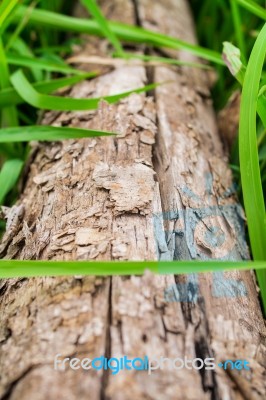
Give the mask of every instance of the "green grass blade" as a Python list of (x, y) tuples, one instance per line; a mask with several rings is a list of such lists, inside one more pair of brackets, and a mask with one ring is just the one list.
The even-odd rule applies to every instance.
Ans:
[(1, 88), (5, 88), (9, 86), (10, 86), (9, 76), (9, 72), (8, 67), (6, 60), (5, 53), (1, 36), (0, 37), (0, 72), (1, 70), (0, 77), (0, 82)]
[(236, 0), (241, 6), (255, 15), (265, 20), (266, 20), (266, 10), (253, 1), (249, 0)]
[[(9, 70), (3, 46), (1, 34), (0, 36), (0, 85), (1, 89), (9, 88), (10, 84)], [(3, 108), (1, 115), (1, 126), (16, 126), (18, 125), (18, 121), (17, 114), (15, 107), (8, 107), (4, 109)]]
[(260, 96), (264, 95), (264, 99), (266, 102), (265, 92), (266, 94), (266, 86), (264, 83), (263, 86), (260, 88), (259, 95)]
[(19, 36), (22, 31), (26, 25), (28, 21), (30, 14), (35, 7), (38, 1), (38, 0), (36, 2), (32, 2), (32, 4), (28, 6), (24, 16), (18, 24), (15, 30), (12, 34), (8, 41), (6, 46), (5, 47), (6, 52), (12, 46), (15, 41), (19, 39)]
[(0, 9), (0, 27), (2, 26), (4, 22), (16, 6), (18, 4), (19, 0), (4, 0), (1, 2)]
[(78, 128), (58, 127), (42, 125), (38, 125), (34, 126), (24, 126), (20, 127), (4, 128), (0, 130), (0, 143), (13, 143), (17, 142), (40, 141), (57, 141), (69, 139), (88, 138), (92, 137), (107, 136), (117, 135), (115, 134), (117, 133), (94, 130), (82, 129)]
[[(248, 64), (244, 80), (241, 103), (239, 135), (239, 149), (241, 176), (243, 194), (245, 209), (247, 217), (249, 233), (253, 256), (255, 260), (266, 260), (266, 222), (265, 209), (260, 172), (257, 144), (256, 124), (257, 104), (260, 85), (260, 80), (266, 52), (266, 24), (265, 24), (258, 37), (253, 48)], [(258, 280), (261, 290), (262, 298), (265, 311), (266, 311), (266, 271), (261, 271), (257, 273)]]
[(266, 127), (266, 102), (265, 97), (261, 95), (258, 99), (257, 110), (258, 113), (264, 126), (265, 129)]
[(3, 165), (0, 172), (0, 205), (2, 205), (6, 196), (9, 192), (15, 185), (20, 175), (22, 169), (23, 163), (23, 161), (18, 159), (10, 159), (12, 160), (7, 160)]
[[(15, 38), (10, 45), (13, 51), (14, 49), (16, 53), (23, 57), (27, 57), (34, 58), (34, 54), (31, 48), (27, 45), (25, 41), (19, 37)], [(43, 71), (40, 69), (35, 67), (31, 68), (30, 67), (31, 73), (35, 81), (40, 81), (44, 79), (43, 76)], [(7, 53), (7, 45), (5, 48), (5, 52)]]
[[(147, 30), (142, 28), (115, 22), (109, 22), (109, 26), (113, 33), (121, 40), (137, 43), (149, 44), (155, 47), (163, 47), (175, 49), (184, 49), (198, 56), (218, 64), (224, 65), (220, 54), (212, 50), (206, 49), (183, 41), (175, 38)], [(91, 34), (99, 36), (102, 36), (102, 32), (96, 20), (83, 19), (71, 17), (47, 11), (35, 9), (32, 12), (29, 19), (29, 23), (38, 26), (49, 26), (60, 30)], [(20, 6), (14, 11), (13, 21), (19, 21), (24, 15), (26, 7)]]
[[(41, 92), (46, 94), (51, 93), (59, 89), (69, 86), (71, 86), (85, 79), (88, 79), (96, 76), (99, 74), (91, 72), (93, 73), (88, 73), (81, 75), (76, 75), (72, 77), (61, 78), (40, 82), (35, 83), (32, 85), (34, 89)], [(14, 88), (8, 88), (0, 91), (0, 108), (8, 106), (17, 105), (25, 102), (22, 97), (18, 94)]]
[[(246, 66), (242, 62), (240, 56), (241, 54), (239, 49), (230, 43), (224, 41), (223, 57), (229, 69), (233, 76), (237, 79), (239, 83), (243, 86), (243, 84), (246, 72)], [(266, 103), (264, 98), (259, 93), (257, 104), (257, 111), (262, 122), (266, 129)]]
[(259, 160), (261, 161), (266, 160), (266, 142), (265, 145), (260, 148), (259, 155)]
[(124, 275), (142, 275), (145, 271), (149, 270), (154, 273), (162, 275), (167, 274), (178, 274), (199, 273), (214, 272), (230, 270), (246, 270), (255, 269), (258, 271), (266, 267), (265, 262), (253, 262), (249, 261), (241, 262), (226, 262), (178, 261), (168, 262), (146, 261), (32, 261), (10, 260), (0, 260), (0, 278), (28, 277), (47, 276), (85, 275), (107, 276)]
[(35, 90), (33, 86), (29, 82), (21, 70), (19, 70), (12, 75), (11, 79), (12, 83), (16, 90), (19, 94), (25, 101), (33, 106), (41, 109), (54, 110), (64, 111), (73, 110), (93, 110), (98, 108), (99, 102), (103, 99), (110, 103), (114, 103), (128, 96), (132, 93), (139, 93), (151, 90), (155, 88), (159, 84), (154, 84), (145, 86), (141, 88), (126, 92), (117, 95), (102, 97), (104, 98), (82, 99), (76, 99), (64, 97), (41, 94)]
[(232, 14), (234, 26), (236, 38), (238, 46), (241, 51), (242, 56), (245, 62), (246, 62), (246, 48), (244, 36), (242, 30), (241, 18), (240, 16), (239, 7), (237, 3), (237, 0), (230, 0), (230, 3)]
[(64, 65), (39, 58), (36, 58), (24, 56), (16, 54), (13, 54), (7, 53), (6, 58), (8, 63), (12, 65), (19, 66), (27, 67), (31, 69), (36, 68), (36, 69), (40, 69), (52, 72), (58, 72), (66, 74), (84, 74), (84, 71), (83, 71), (69, 67), (68, 65)]
[(105, 36), (112, 44), (120, 57), (124, 57), (124, 52), (122, 47), (115, 33), (111, 30), (109, 26), (109, 22), (106, 19), (97, 5), (96, 0), (81, 0), (82, 4), (86, 7), (89, 12), (94, 18), (98, 23), (102, 31), (102, 32)]
[[(186, 62), (171, 58), (154, 56), (137, 54), (126, 52), (124, 52), (124, 58), (129, 59), (127, 60), (133, 59), (140, 60), (146, 62), (158, 62), (158, 63), (174, 65), (181, 66), (186, 66), (194, 68), (198, 68), (211, 70), (212, 69), (209, 65), (200, 63)], [(119, 57), (119, 53), (115, 53), (114, 52), (113, 57)]]

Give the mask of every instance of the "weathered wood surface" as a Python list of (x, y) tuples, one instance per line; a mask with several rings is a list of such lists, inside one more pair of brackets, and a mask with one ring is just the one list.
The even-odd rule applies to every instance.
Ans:
[[(24, 220), (11, 235), (4, 238), (1, 257), (27, 259), (119, 259), (156, 259), (158, 254), (161, 259), (221, 258), (234, 260), (249, 257), (241, 229), (242, 213), (232, 189), (231, 176), (218, 134), (207, 87), (208, 83), (204, 72), (187, 68), (159, 67), (152, 69), (132, 65), (117, 68), (90, 82), (79, 83), (69, 94), (76, 97), (91, 97), (112, 94), (139, 87), (150, 81), (173, 81), (148, 95), (135, 94), (114, 106), (102, 103), (98, 112), (47, 113), (42, 122), (119, 131), (118, 138), (103, 138), (38, 145), (20, 202), (25, 208)], [(0, 371), (0, 397), (7, 399), (136, 399), (243, 399), (243, 392), (261, 400), (265, 395), (265, 377), (266, 349), (264, 323), (259, 306), (253, 274), (232, 272), (226, 276), (207, 274), (200, 276), (183, 277), (146, 275), (142, 277), (107, 278), (87, 277), (31, 279), (2, 281), (0, 285)], [(124, 371), (115, 376), (106, 371), (97, 373), (68, 370), (64, 372), (53, 371), (53, 358), (59, 353), (66, 357), (127, 356), (201, 357), (215, 357), (218, 362), (227, 359), (248, 359), (253, 369), (245, 374), (239, 371), (233, 380), (222, 369), (200, 373), (196, 370), (158, 371), (149, 376), (145, 371)], [(102, 1), (103, 10), (109, 18), (130, 23), (138, 22), (144, 26), (194, 42), (193, 23), (185, 1), (172, 0), (150, 1)], [(106, 42), (90, 39), (81, 54), (106, 54)], [(178, 58), (194, 60), (191, 55), (179, 51)], [(169, 301), (174, 294), (184, 301)], [(167, 289), (174, 285), (175, 291)]]

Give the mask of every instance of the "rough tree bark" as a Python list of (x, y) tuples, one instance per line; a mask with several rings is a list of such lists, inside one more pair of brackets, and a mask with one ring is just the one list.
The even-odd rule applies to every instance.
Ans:
[[(120, 132), (118, 138), (100, 138), (35, 145), (30, 168), (19, 204), (23, 204), (24, 218), (4, 236), (1, 248), (1, 257), (24, 259), (154, 260), (158, 259), (244, 259), (249, 257), (243, 226), (244, 217), (233, 191), (231, 175), (219, 136), (208, 90), (208, 77), (204, 71), (183, 67), (157, 67), (152, 69), (130, 64), (107, 72), (99, 78), (76, 85), (68, 95), (87, 98), (108, 95), (140, 87), (148, 82), (172, 81), (148, 94), (134, 94), (117, 105), (102, 103), (98, 111), (62, 113), (48, 112), (42, 123), (103, 129)], [(9, 400), (38, 399), (168, 399), (261, 399), (265, 397), (266, 340), (264, 323), (258, 300), (254, 274), (249, 272), (233, 272), (224, 275), (218, 274), (184, 277), (146, 275), (110, 278), (86, 277), (19, 279), (3, 280), (0, 284), (0, 398)], [(53, 371), (53, 359), (58, 352), (64, 357), (130, 356), (201, 357), (215, 357), (216, 361), (228, 359), (248, 359), (252, 370), (229, 375), (222, 369), (212, 371), (182, 370), (171, 372), (166, 369), (148, 376), (145, 371), (123, 371), (116, 375), (103, 371), (86, 373), (79, 370)], [(104, 0), (101, 5), (108, 18), (132, 24), (136, 22), (140, 25), (193, 42), (195, 37), (191, 15), (184, 0), (115, 0), (111, 2)], [(88, 37), (86, 45), (81, 51), (82, 55), (106, 55), (106, 42)], [(184, 60), (194, 61), (195, 57), (183, 52), (170, 51), (171, 55)]]

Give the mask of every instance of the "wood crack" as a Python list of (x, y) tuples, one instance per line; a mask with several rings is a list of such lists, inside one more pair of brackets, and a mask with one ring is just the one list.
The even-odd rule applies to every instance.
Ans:
[[(109, 299), (108, 316), (106, 322), (107, 326), (106, 327), (105, 347), (104, 356), (105, 358), (110, 359), (112, 355), (112, 340), (111, 331), (113, 322), (112, 321), (112, 278), (110, 278), (109, 281), (109, 286), (108, 301)], [(108, 383), (110, 374), (110, 370), (104, 370), (101, 381), (101, 387), (100, 400), (108, 400), (110, 399), (106, 392), (106, 388), (108, 387)]]

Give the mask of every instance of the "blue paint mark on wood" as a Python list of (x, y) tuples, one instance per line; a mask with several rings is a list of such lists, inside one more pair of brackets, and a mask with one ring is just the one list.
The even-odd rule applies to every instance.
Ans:
[[(158, 260), (177, 260), (194, 259), (211, 260), (213, 257), (207, 255), (206, 252), (197, 245), (195, 239), (195, 231), (199, 222), (204, 222), (204, 219), (213, 216), (222, 218), (234, 233), (236, 240), (233, 247), (228, 242), (228, 251), (221, 257), (215, 259), (224, 260), (236, 260), (249, 258), (248, 248), (245, 239), (244, 218), (242, 208), (237, 204), (230, 204), (228, 205), (206, 206), (195, 208), (178, 209), (154, 214), (154, 231), (156, 239), (156, 247)], [(197, 301), (199, 294), (198, 274), (192, 274), (187, 276), (187, 283), (178, 283), (170, 287), (165, 289), (165, 299), (168, 301)], [(213, 273), (213, 280), (212, 295), (215, 297), (226, 297), (231, 298), (247, 295), (247, 290), (243, 282), (233, 279), (226, 278), (222, 272)], [(210, 248), (215, 249), (220, 248), (226, 244), (226, 240), (232, 240), (231, 235), (226, 235), (218, 224), (211, 226), (205, 223), (206, 228), (204, 239)], [(185, 230), (164, 230), (164, 221), (177, 221), (181, 220)], [(213, 179), (211, 174), (206, 174), (205, 178), (206, 192), (210, 197), (213, 191), (212, 186)], [(194, 200), (200, 200), (200, 204), (204, 204), (202, 200), (187, 187), (183, 187), (181, 191)], [(228, 193), (232, 192), (233, 188), (225, 192)]]

